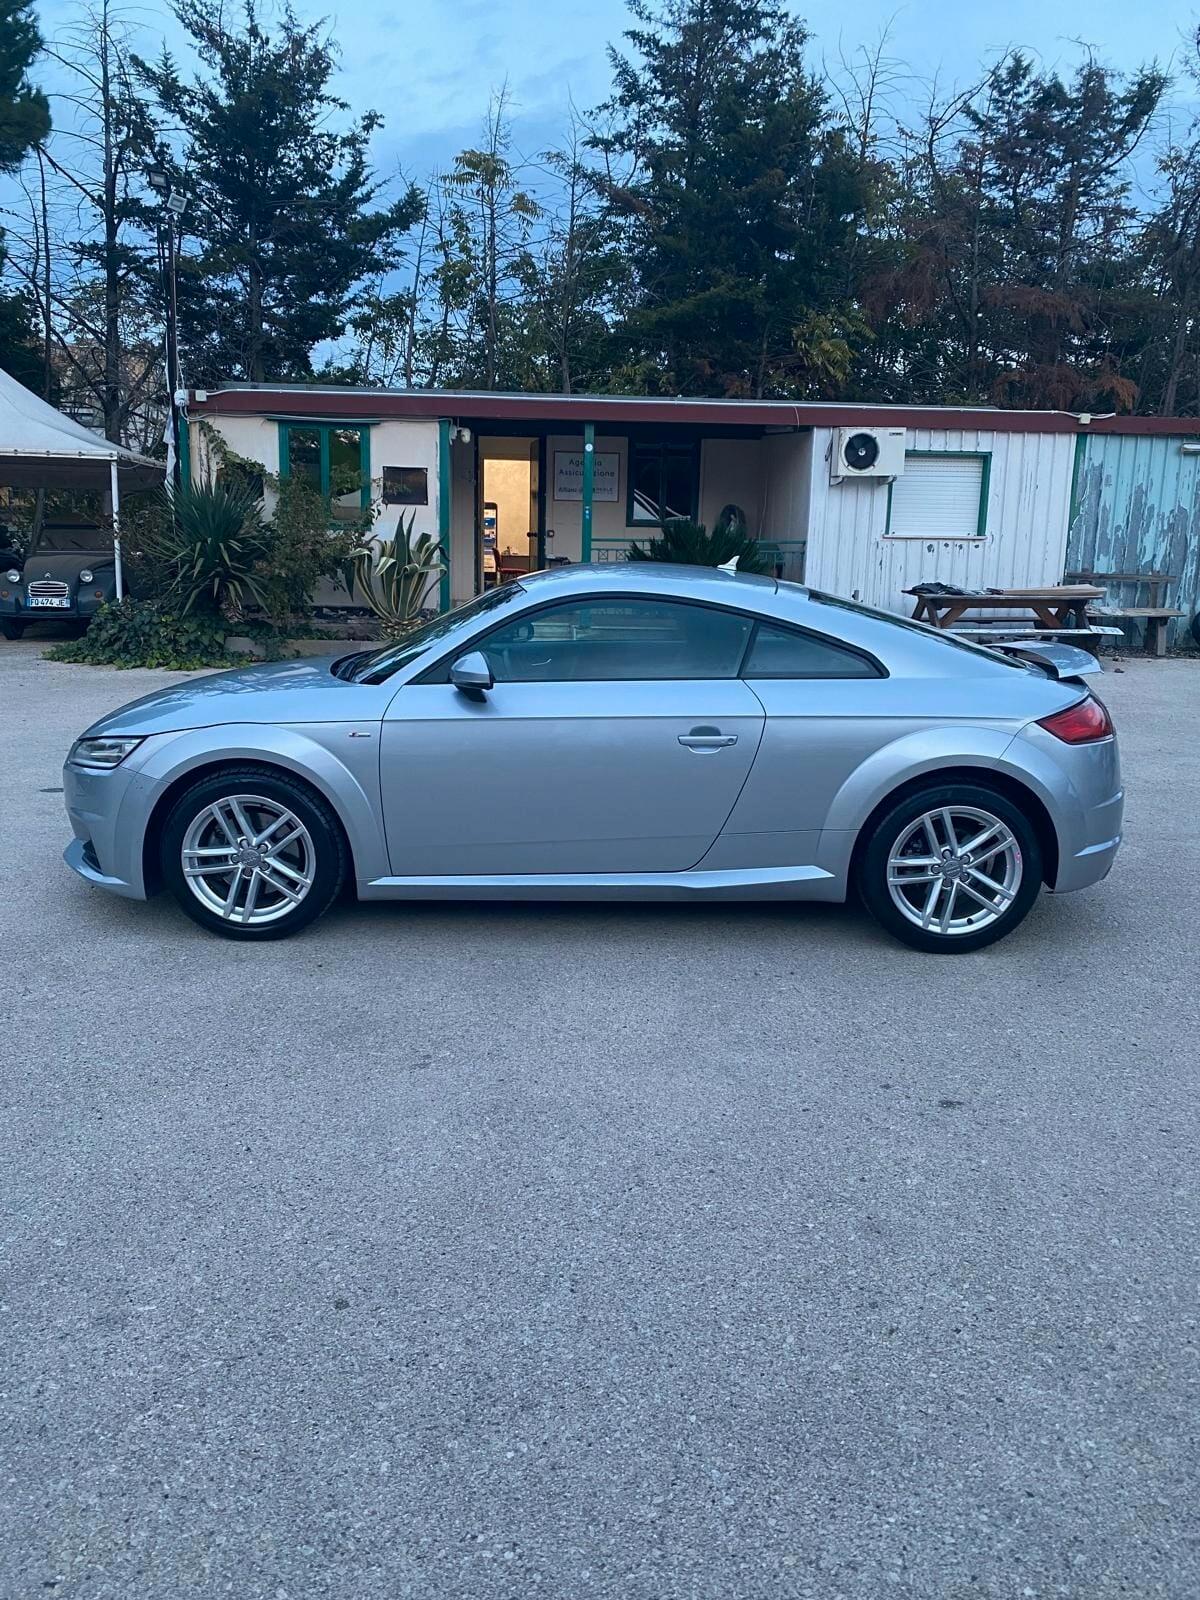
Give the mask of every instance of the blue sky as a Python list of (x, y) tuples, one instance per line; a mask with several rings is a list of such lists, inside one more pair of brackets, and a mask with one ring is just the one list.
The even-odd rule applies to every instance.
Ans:
[[(605, 44), (618, 39), (629, 18), (622, 0), (344, 0), (327, 8), (308, 0), (293, 0), (300, 17), (327, 18), (342, 52), (339, 92), (357, 108), (375, 108), (386, 117), (374, 153), (384, 173), (399, 163), (416, 178), (475, 140), (490, 90), (507, 80), (513, 101), (515, 143), (522, 154), (533, 155), (553, 140), (565, 119), (570, 99), (586, 110), (604, 97), (609, 81)], [(889, 55), (905, 62), (911, 75), (901, 92), (920, 105), (934, 80), (945, 89), (969, 84), (980, 64), (1019, 44), (1034, 51), (1044, 63), (1069, 69), (1086, 44), (1111, 65), (1127, 68), (1153, 56), (1163, 63), (1186, 56), (1185, 36), (1200, 16), (1200, 5), (1160, 0), (1154, 8), (1124, 0), (1095, 0), (1086, 8), (1060, 0), (1011, 0), (1002, 6), (959, 0), (861, 0), (852, 10), (841, 0), (813, 0), (795, 8), (811, 31), (810, 66), (836, 65), (839, 48), (848, 55), (890, 27)], [(153, 55), (163, 35), (178, 49), (181, 32), (162, 0), (140, 0), (124, 12), (142, 31), (139, 48)], [(43, 0), (37, 8), (47, 37), (77, 14), (70, 0)], [(1189, 88), (1176, 90), (1175, 103), (1192, 98)]]

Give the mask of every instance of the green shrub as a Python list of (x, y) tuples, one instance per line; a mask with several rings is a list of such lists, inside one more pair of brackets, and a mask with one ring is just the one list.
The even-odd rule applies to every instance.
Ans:
[(46, 653), (50, 660), (130, 668), (151, 667), (185, 670), (231, 665), (237, 659), (226, 654), (224, 647), (225, 623), (218, 617), (205, 613), (186, 615), (164, 609), (159, 602), (129, 598), (99, 607), (84, 637), (58, 644)]
[(327, 501), (300, 478), (271, 479), (276, 498), (268, 525), (269, 543), (257, 575), (263, 612), (271, 624), (279, 630), (295, 634), (294, 620), (308, 611), (317, 585), (324, 577), (345, 582), (345, 568), (365, 530), (361, 527), (330, 528)]
[(629, 559), (720, 567), (737, 555), (739, 572), (762, 573), (768, 569), (756, 542), (739, 522), (719, 523), (710, 534), (704, 525), (685, 518), (666, 519), (662, 524), (662, 535), (649, 538), (645, 547), (635, 544), (630, 546)]
[(239, 617), (248, 605), (263, 606), (265, 598), (263, 568), (270, 563), (272, 536), (259, 501), (249, 489), (208, 482), (179, 489), (172, 498), (162, 494), (156, 518), (148, 518), (140, 531), (145, 550), (162, 575), (156, 585), (163, 600), (173, 599), (185, 615), (199, 610)]

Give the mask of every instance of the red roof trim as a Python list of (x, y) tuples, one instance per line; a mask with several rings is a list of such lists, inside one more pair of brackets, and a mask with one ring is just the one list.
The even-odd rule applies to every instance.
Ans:
[(809, 405), (802, 403), (579, 396), (314, 389), (264, 387), (209, 390), (203, 400), (191, 400), (192, 416), (253, 415), (336, 418), (452, 418), (468, 423), (480, 421), (548, 423), (658, 423), (761, 427), (893, 426), (1032, 433), (1105, 434), (1200, 436), (1200, 418), (1137, 416), (1095, 416), (1085, 426), (1073, 413), (841, 404)]

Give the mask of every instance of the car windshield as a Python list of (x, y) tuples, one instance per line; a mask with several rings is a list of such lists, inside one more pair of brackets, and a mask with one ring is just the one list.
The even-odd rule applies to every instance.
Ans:
[[(947, 647), (985, 657), (998, 664), (1021, 671), (1029, 671), (1028, 664), (986, 646), (967, 640), (948, 631), (884, 610), (809, 588), (806, 592), (814, 602), (865, 615), (899, 628), (918, 633), (926, 638), (938, 640)], [(980, 597), (979, 605), (986, 605), (986, 597)]]
[(525, 592), (518, 582), (509, 582), (489, 590), (474, 600), (417, 627), (395, 644), (347, 657), (336, 663), (334, 669), (339, 675), (352, 681), (378, 683), (409, 663), (466, 623), (500, 610)]
[(98, 527), (90, 526), (48, 524), (43, 527), (36, 542), (35, 553), (47, 554), (58, 553), (102, 553), (109, 549), (105, 534)]

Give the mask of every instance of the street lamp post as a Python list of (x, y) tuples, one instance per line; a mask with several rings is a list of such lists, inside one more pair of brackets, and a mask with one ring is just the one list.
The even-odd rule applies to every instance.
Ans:
[(186, 196), (172, 189), (169, 175), (162, 168), (152, 168), (148, 174), (148, 183), (164, 204), (159, 226), (159, 258), (163, 278), (166, 326), (166, 370), (170, 416), (170, 432), (172, 463), (172, 490), (178, 486), (180, 473), (179, 410), (177, 396), (179, 388), (178, 333), (176, 275), (176, 220), (182, 216), (187, 206)]

